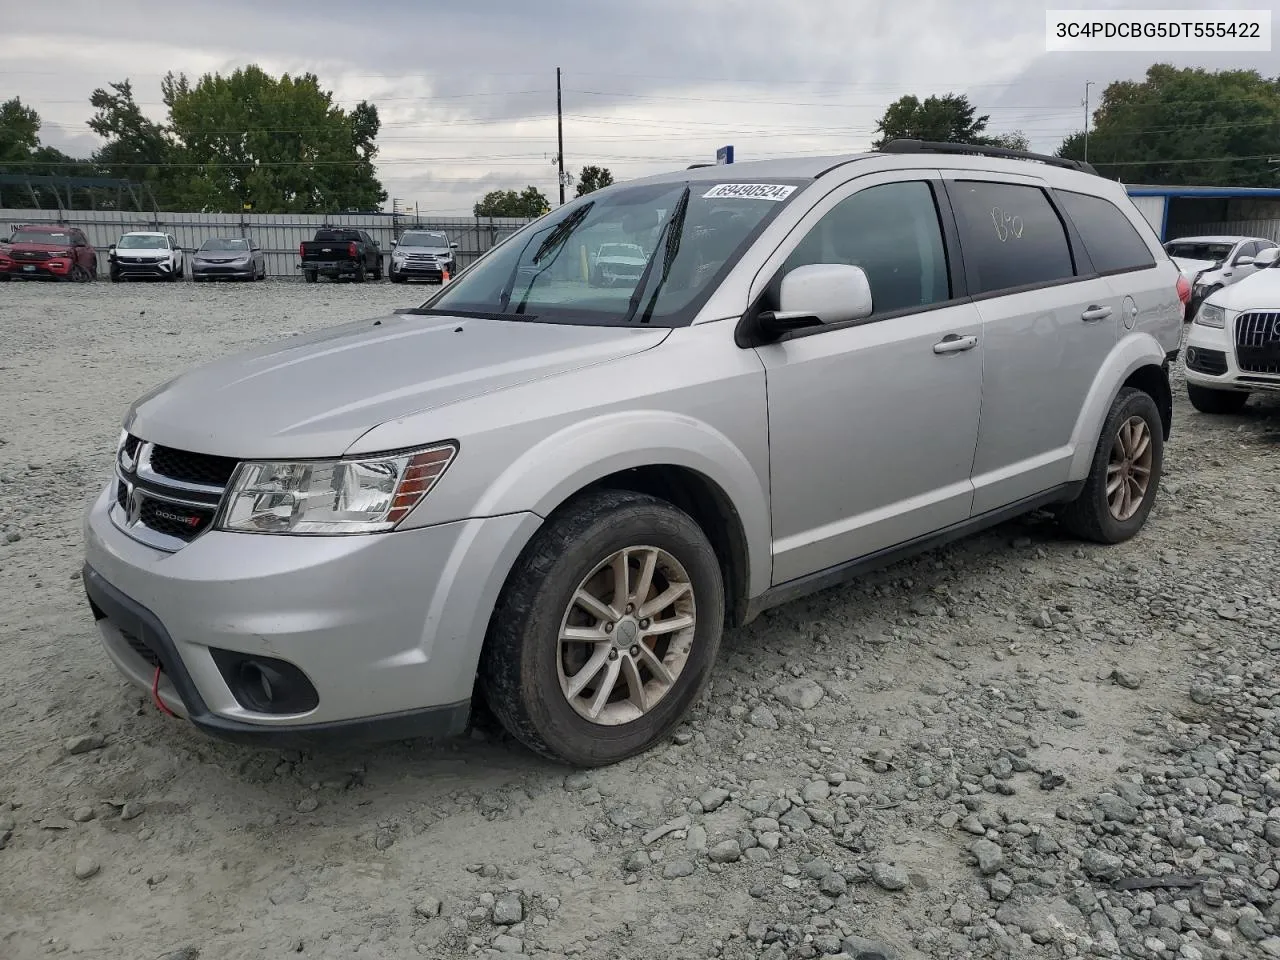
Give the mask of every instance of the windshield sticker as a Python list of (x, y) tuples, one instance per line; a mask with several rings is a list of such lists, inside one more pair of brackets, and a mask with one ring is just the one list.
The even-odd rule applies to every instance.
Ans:
[(783, 201), (797, 188), (793, 185), (740, 183), (727, 183), (717, 185), (702, 195), (703, 199), (730, 198), (753, 199), (761, 199), (773, 201)]

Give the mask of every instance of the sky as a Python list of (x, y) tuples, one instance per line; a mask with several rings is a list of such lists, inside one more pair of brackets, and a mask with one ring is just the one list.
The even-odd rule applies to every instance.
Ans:
[(43, 117), (42, 141), (77, 156), (87, 156), (100, 142), (86, 126), (92, 89), (129, 77), (144, 111), (163, 122), (160, 82), (165, 72), (227, 72), (253, 62), (273, 74), (314, 72), (345, 108), (368, 98), (381, 114), (377, 171), (388, 193), (407, 209), (438, 216), (470, 215), (473, 202), (489, 190), (536, 186), (556, 204), (556, 67), (562, 68), (565, 168), (576, 175), (585, 163), (607, 166), (618, 181), (715, 159), (716, 148), (733, 143), (737, 160), (867, 149), (886, 105), (903, 95), (962, 93), (989, 119), (988, 133), (1023, 131), (1035, 150), (1053, 151), (1065, 136), (1083, 128), (1086, 81), (1095, 99), (1109, 81), (1140, 78), (1153, 61), (1211, 68), (1249, 68), (1280, 76), (1280, 46), (1268, 53), (1047, 53), (1044, 9), (1270, 9), (1280, 30), (1278, 0), (1032, 2), (1028, 0), (790, 0), (554, 0), (549, 4), (491, 0), (471, 4), (450, 0), (215, 0), (198, 4), (158, 4), (151, 0), (60, 0), (56, 18), (39, 5), (15, 3), (6, 10), (0, 32), (0, 101), (17, 95)]

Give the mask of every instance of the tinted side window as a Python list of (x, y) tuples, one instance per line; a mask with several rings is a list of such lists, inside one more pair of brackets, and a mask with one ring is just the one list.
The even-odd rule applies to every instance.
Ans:
[(1101, 273), (1117, 272), (1152, 267), (1155, 261), (1148, 247), (1129, 219), (1112, 203), (1104, 198), (1068, 191), (1058, 191), (1057, 195), (1065, 211), (1079, 232), (1094, 267)]
[(1039, 188), (1015, 184), (974, 181), (953, 181), (947, 186), (957, 214), (966, 269), (970, 277), (970, 292), (975, 295), (1012, 288), (1067, 279), (1076, 275), (1065, 228), (1043, 191)]
[(801, 265), (839, 263), (860, 266), (867, 274), (876, 315), (903, 309), (917, 308), (951, 299), (950, 282), (938, 212), (931, 186), (925, 181), (908, 181), (874, 186), (860, 191), (838, 203), (817, 222), (786, 261), (780, 276)]
[(1258, 243), (1251, 241), (1244, 244), (1242, 244), (1236, 255), (1234, 262), (1238, 262), (1241, 257), (1255, 257), (1258, 249)]

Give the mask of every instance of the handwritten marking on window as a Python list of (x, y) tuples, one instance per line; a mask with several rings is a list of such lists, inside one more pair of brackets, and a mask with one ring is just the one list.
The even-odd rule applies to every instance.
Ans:
[(1023, 234), (1024, 226), (1022, 217), (1007, 213), (997, 206), (992, 208), (991, 215), (994, 224), (997, 237), (1001, 243), (1006, 242), (1011, 236), (1016, 239), (1020, 239)]

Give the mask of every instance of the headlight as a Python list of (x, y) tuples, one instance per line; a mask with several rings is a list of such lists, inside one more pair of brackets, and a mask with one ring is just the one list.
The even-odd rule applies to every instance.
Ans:
[(1224, 328), (1226, 318), (1224, 308), (1207, 302), (1200, 306), (1194, 321), (1197, 324), (1213, 328)]
[(457, 454), (456, 444), (445, 443), (419, 450), (362, 459), (294, 462), (245, 462), (238, 468), (218, 523), (220, 529), (238, 532), (286, 534), (354, 534), (391, 530), (426, 496)]

